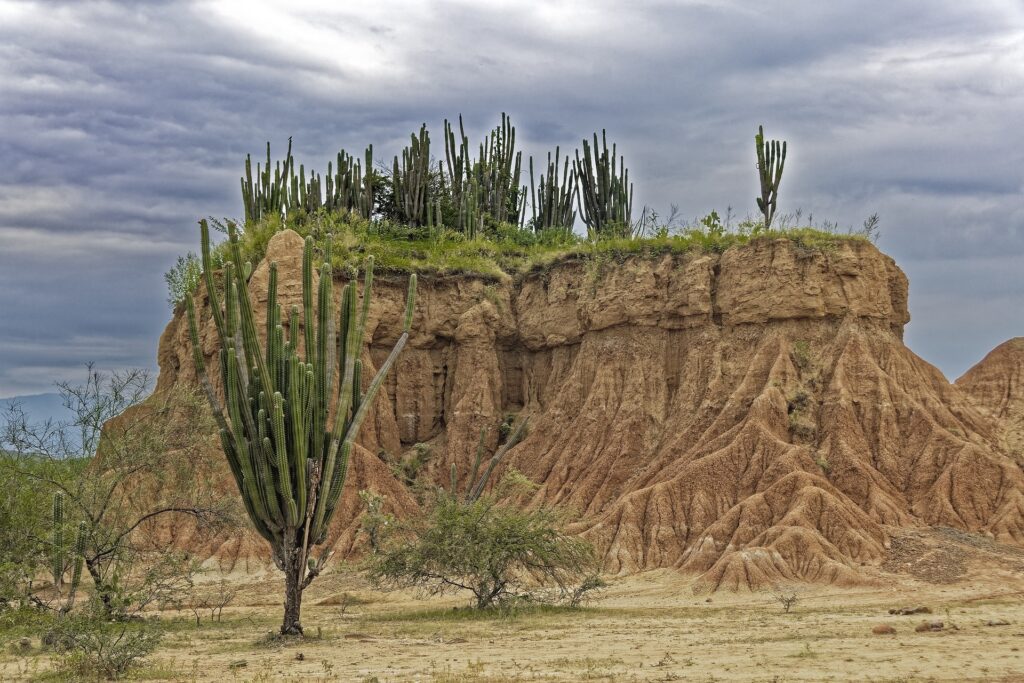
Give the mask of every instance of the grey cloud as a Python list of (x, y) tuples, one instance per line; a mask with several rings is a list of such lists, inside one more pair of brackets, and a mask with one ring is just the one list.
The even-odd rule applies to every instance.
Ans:
[(1013, 0), (976, 4), (948, 0), (789, 2), (783, 6), (734, 1), (538, 3), (377, 3), (360, 7), (298, 1), (275, 7), (253, 1), (232, 15), (218, 3), (13, 3), (0, 1), (0, 320), (0, 394), (44, 392), (89, 359), (108, 367), (153, 366), (157, 337), (168, 316), (162, 275), (178, 253), (195, 249), (197, 217), (238, 215), (237, 181), (245, 153), (260, 157), (266, 139), (280, 152), (291, 134), (299, 160), (320, 167), (341, 147), (356, 151), (372, 141), (380, 158), (394, 154), (422, 120), (438, 131), (442, 119), (462, 112), (473, 136), (482, 134), (503, 110), (512, 113), (527, 151), (540, 155), (556, 144), (570, 152), (582, 136), (606, 126), (625, 154), (637, 184), (637, 201), (664, 211), (675, 202), (687, 218), (731, 206), (741, 215), (755, 210), (751, 139), (757, 124), (790, 141), (790, 163), (782, 193), (782, 207), (854, 227), (875, 210), (883, 216), (881, 247), (898, 259), (912, 279), (911, 347), (954, 376), (1005, 337), (1024, 333), (1020, 321), (996, 312), (997, 305), (1015, 306), (1024, 290), (1021, 269), (1010, 266), (1024, 257), (1024, 145), (1018, 125), (1024, 110), (1024, 10)]

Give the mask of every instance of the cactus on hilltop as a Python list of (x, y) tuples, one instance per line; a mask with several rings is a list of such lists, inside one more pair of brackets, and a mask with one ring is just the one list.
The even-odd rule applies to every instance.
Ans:
[(769, 230), (776, 211), (779, 187), (786, 158), (787, 145), (785, 141), (774, 140), (766, 141), (764, 137), (763, 126), (759, 126), (759, 130), (755, 137), (755, 143), (760, 190), (760, 196), (756, 198), (757, 204), (764, 217), (764, 228)]
[(617, 156), (615, 143), (608, 149), (606, 132), (602, 130), (600, 148), (597, 134), (593, 134), (593, 148), (587, 140), (583, 140), (583, 157), (577, 149), (574, 165), (578, 184), (578, 202), (581, 216), (588, 229), (588, 233), (592, 238), (615, 237), (630, 237), (633, 232), (631, 217), (633, 194), (633, 187), (622, 156)]
[(529, 160), (533, 222), (534, 231), (538, 233), (548, 230), (556, 229), (571, 232), (576, 217), (575, 202), (577, 189), (575, 168), (571, 166), (569, 156), (565, 158), (560, 179), (559, 174), (560, 148), (556, 147), (554, 161), (548, 152), (547, 172), (540, 175), (538, 193), (538, 186), (535, 182), (533, 158)]

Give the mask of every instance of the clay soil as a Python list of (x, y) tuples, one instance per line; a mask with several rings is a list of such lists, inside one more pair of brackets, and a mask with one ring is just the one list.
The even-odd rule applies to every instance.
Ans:
[[(970, 533), (924, 529), (895, 533), (893, 547), (872, 588), (796, 587), (798, 602), (785, 614), (773, 591), (694, 593), (692, 578), (670, 570), (655, 570), (617, 579), (600, 597), (581, 610), (528, 610), (514, 616), (480, 615), (460, 609), (464, 598), (428, 599), (409, 593), (376, 593), (353, 571), (340, 570), (322, 578), (309, 589), (304, 616), (309, 637), (301, 641), (279, 642), (271, 636), (280, 615), (280, 577), (236, 576), (239, 595), (218, 624), (205, 616), (197, 628), (190, 612), (165, 612), (160, 617), (173, 625), (167, 637), (138, 679), (183, 681), (583, 681), (1024, 681), (1024, 578), (1020, 573), (1021, 551)], [(47, 658), (34, 647), (32, 654), (15, 655), (6, 643), (0, 661), (1, 680), (23, 680), (46, 674)], [(889, 609), (929, 607), (931, 614), (891, 615)], [(917, 625), (932, 620), (943, 621), (942, 631), (915, 632)], [(871, 629), (884, 624), (894, 627), (895, 635), (874, 635)]]

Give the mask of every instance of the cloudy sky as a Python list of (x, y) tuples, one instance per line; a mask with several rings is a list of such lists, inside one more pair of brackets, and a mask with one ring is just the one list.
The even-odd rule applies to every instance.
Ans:
[(438, 131), (442, 119), (463, 113), (474, 138), (509, 111), (528, 152), (575, 145), (581, 136), (605, 126), (624, 152), (637, 185), (637, 202), (664, 212), (675, 203), (688, 218), (730, 206), (740, 215), (756, 211), (751, 137), (759, 123), (791, 145), (779, 208), (857, 228), (872, 212), (881, 215), (881, 249), (894, 256), (912, 280), (907, 344), (954, 379), (1000, 341), (1024, 334), (1024, 6), (1020, 0), (776, 0), (688, 0), (677, 2), (548, 2), (469, 0), (462, 2), (67, 2), (25, 3), (0, 0), (0, 396), (50, 391), (55, 380), (76, 378), (90, 359), (103, 368), (154, 367), (157, 339), (169, 316), (163, 276), (178, 254), (197, 248), (197, 217), (239, 215), (238, 178), (245, 154), (294, 136), (297, 158), (320, 167), (342, 147), (356, 152), (372, 141), (379, 156), (394, 154), (421, 121)]

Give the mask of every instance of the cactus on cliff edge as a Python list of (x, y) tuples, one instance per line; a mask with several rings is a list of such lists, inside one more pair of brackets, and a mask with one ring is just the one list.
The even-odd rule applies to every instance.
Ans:
[(588, 229), (588, 233), (592, 238), (613, 237), (630, 237), (633, 233), (631, 218), (633, 188), (622, 156), (618, 156), (618, 169), (616, 169), (616, 159), (617, 153), (615, 143), (609, 151), (605, 130), (602, 130), (600, 149), (597, 134), (593, 135), (593, 148), (587, 140), (583, 140), (583, 158), (576, 150), (575, 168), (579, 191), (578, 202), (581, 216)]
[(330, 553), (325, 549), (314, 561), (311, 551), (326, 542), (328, 525), (339, 503), (354, 443), (386, 375), (407, 342), (415, 298), (416, 276), (410, 276), (403, 331), (391, 352), (364, 391), (362, 379), (362, 353), (373, 279), (373, 258), (367, 258), (361, 306), (358, 302), (356, 281), (343, 288), (336, 336), (330, 262), (322, 264), (318, 289), (313, 288), (313, 239), (306, 239), (302, 265), (302, 310), (294, 306), (287, 321), (277, 300), (277, 264), (269, 265), (266, 323), (262, 338), (256, 327), (255, 315), (242, 268), (243, 261), (235, 224), (228, 223), (231, 260), (224, 265), (223, 310), (210, 263), (209, 231), (206, 222), (201, 220), (204, 272), (211, 313), (220, 343), (219, 361), (225, 394), (223, 406), (209, 381), (199, 340), (196, 307), (191, 295), (186, 301), (190, 337), (197, 371), (220, 428), (221, 444), (249, 516), (258, 532), (271, 544), (273, 561), (285, 574), (286, 598), (282, 634), (302, 634), (300, 616), (302, 591), (319, 574)]
[(425, 225), (427, 221), (427, 192), (430, 180), (430, 138), (425, 124), (422, 124), (418, 135), (411, 135), (411, 144), (403, 150), (400, 163), (398, 156), (394, 157), (392, 176), (395, 203), (400, 219), (411, 226)]
[(755, 137), (755, 143), (757, 158), (757, 165), (761, 196), (756, 198), (757, 204), (764, 217), (764, 228), (769, 230), (776, 210), (778, 191), (785, 162), (787, 149), (786, 141), (773, 140), (765, 141), (762, 125), (759, 129)]
[(548, 152), (547, 174), (541, 174), (539, 181), (539, 195), (535, 181), (532, 155), (529, 163), (533, 218), (533, 230), (538, 233), (557, 228), (571, 234), (576, 215), (574, 202), (576, 193), (576, 178), (575, 169), (570, 166), (570, 158), (566, 156), (560, 180), (558, 174), (560, 154), (560, 149), (556, 147), (554, 161)]

